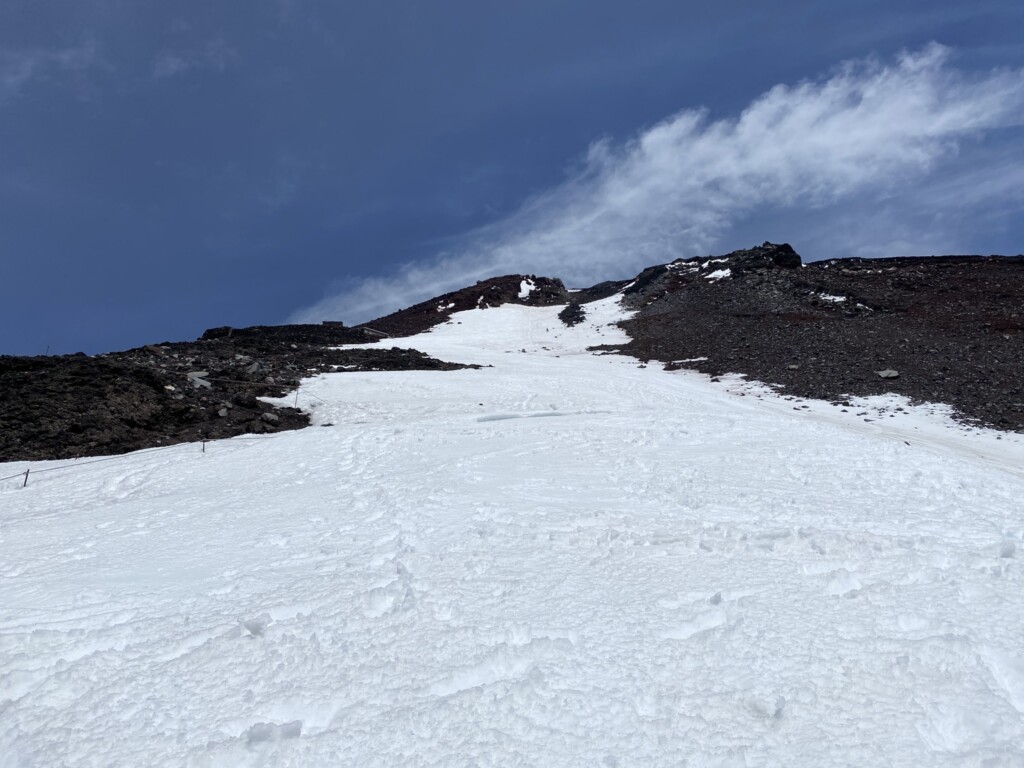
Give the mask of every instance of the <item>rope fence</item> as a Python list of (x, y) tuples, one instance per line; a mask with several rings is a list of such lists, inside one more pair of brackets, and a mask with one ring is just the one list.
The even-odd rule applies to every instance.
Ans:
[(54, 467), (38, 468), (34, 469), (30, 468), (11, 476), (0, 478), (0, 482), (2, 482), (20, 477), (25, 477), (25, 482), (22, 486), (27, 485), (27, 480), (30, 473), (35, 474), (78, 468), (98, 463), (118, 460), (122, 460), (142, 454), (179, 448), (184, 445), (188, 445), (192, 443), (181, 443), (172, 445), (143, 449), (129, 453), (86, 460), (75, 459), (73, 464)]
[[(95, 464), (112, 461), (128, 461), (139, 455), (174, 450), (184, 453), (186, 448), (194, 449), (196, 442), (190, 441), (152, 448), (142, 449), (128, 453), (85, 460), (75, 459), (72, 463), (54, 467), (36, 468), (29, 467), (22, 471), (15, 474), (0, 478), (0, 483), (20, 478), (24, 478), (21, 487), (27, 486), (29, 477), (44, 473), (78, 469)], [(238, 436), (224, 439), (235, 441), (265, 441), (277, 437), (280, 433), (256, 436)], [(205, 439), (197, 442), (201, 444), (201, 453), (206, 453), (206, 444), (213, 441)]]

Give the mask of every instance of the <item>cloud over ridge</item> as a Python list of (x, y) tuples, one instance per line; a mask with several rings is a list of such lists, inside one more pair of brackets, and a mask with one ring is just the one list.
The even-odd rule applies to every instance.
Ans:
[(492, 275), (519, 272), (556, 276), (578, 286), (628, 274), (648, 265), (707, 251), (738, 221), (764, 206), (819, 209), (865, 194), (896, 195), (956, 156), (965, 141), (995, 130), (1024, 125), (1024, 71), (1000, 69), (972, 77), (950, 66), (951, 51), (936, 43), (888, 63), (872, 58), (847, 62), (824, 79), (776, 86), (753, 101), (738, 117), (712, 120), (704, 109), (683, 109), (618, 147), (607, 139), (591, 145), (579, 169), (560, 185), (532, 199), (511, 217), (467, 235), (461, 247), (424, 262), (407, 264), (391, 276), (353, 280), (345, 290), (291, 316), (295, 323), (340, 317), (358, 323)]

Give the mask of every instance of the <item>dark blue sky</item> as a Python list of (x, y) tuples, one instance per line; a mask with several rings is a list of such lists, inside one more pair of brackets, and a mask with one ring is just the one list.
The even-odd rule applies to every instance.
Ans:
[[(291, 317), (365, 319), (347, 308), (361, 290), (386, 294), (373, 309), (391, 309), (435, 287), (499, 267), (533, 267), (561, 277), (559, 255), (536, 256), (541, 248), (600, 248), (604, 257), (566, 263), (567, 276), (595, 280), (626, 276), (654, 254), (691, 255), (784, 238), (810, 258), (868, 253), (1021, 252), (1020, 70), (1024, 62), (1024, 10), (1019, 2), (683, 3), (677, 2), (338, 2), (254, 0), (245, 4), (111, 0), (4, 0), (0, 16), (0, 354), (96, 352), (195, 337), (209, 326), (281, 323)], [(699, 237), (667, 211), (618, 207), (633, 183), (678, 186), (679, 176), (650, 182), (692, 144), (718, 146), (760, 168), (767, 160), (734, 144), (713, 145), (713, 126), (676, 132), (673, 147), (636, 163), (629, 142), (682, 110), (706, 109), (705, 121), (734, 120), (777, 84), (790, 85), (784, 109), (801, 109), (799, 85), (807, 79), (822, 86), (807, 98), (823, 100), (844, 61), (859, 60), (855, 100), (870, 105), (872, 92), (892, 79), (870, 67), (893, 67), (906, 99), (893, 90), (884, 103), (891, 120), (920, 126), (895, 138), (876, 126), (855, 141), (877, 144), (822, 174), (811, 165), (834, 161), (836, 144), (776, 158), (753, 198), (731, 188), (725, 202), (703, 216)], [(661, 232), (659, 243), (619, 258), (631, 225)], [(912, 103), (922, 67), (937, 98), (907, 117), (893, 105)], [(927, 51), (933, 41), (946, 47), (939, 63), (898, 65), (900, 51)], [(788, 168), (799, 168), (816, 192), (772, 192), (792, 182)], [(601, 241), (564, 239), (597, 219), (604, 227)], [(948, 105), (959, 100), (988, 115), (978, 126)], [(1007, 108), (969, 102), (982, 87)], [(819, 133), (817, 117), (799, 143), (812, 148)], [(721, 194), (721, 175), (705, 182), (708, 198)], [(949, 134), (931, 135), (946, 119), (959, 121)], [(590, 148), (603, 140), (612, 160)], [(473, 255), (505, 247), (502, 258)], [(777, 125), (767, 141), (784, 145)]]

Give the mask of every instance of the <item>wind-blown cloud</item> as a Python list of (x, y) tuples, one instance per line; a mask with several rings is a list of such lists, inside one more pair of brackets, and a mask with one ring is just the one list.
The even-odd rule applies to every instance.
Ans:
[(14, 101), (31, 82), (51, 78), (61, 73), (76, 73), (84, 71), (96, 63), (96, 42), (90, 39), (76, 46), (57, 49), (0, 50), (0, 108)]
[(154, 79), (173, 77), (194, 70), (206, 70), (222, 73), (234, 62), (238, 60), (238, 52), (220, 38), (207, 42), (202, 48), (185, 50), (168, 50), (161, 52), (154, 62), (153, 73)]
[[(618, 147), (605, 140), (591, 146), (580, 169), (559, 186), (531, 200), (508, 219), (466, 236), (464, 248), (405, 266), (394, 275), (351, 281), (347, 289), (293, 315), (294, 322), (337, 317), (361, 321), (495, 274), (518, 272), (560, 276), (570, 284), (581, 285), (630, 274), (640, 267), (707, 251), (741, 220), (764, 207), (821, 209), (865, 195), (899, 197), (946, 162), (954, 161), (963, 143), (993, 130), (1024, 125), (1024, 72), (1001, 70), (970, 76), (949, 66), (950, 50), (934, 44), (886, 63), (871, 59), (848, 62), (824, 79), (774, 87), (754, 101), (736, 118), (711, 120), (705, 110), (683, 110)], [(897, 238), (881, 238), (879, 242), (905, 242), (905, 232)]]

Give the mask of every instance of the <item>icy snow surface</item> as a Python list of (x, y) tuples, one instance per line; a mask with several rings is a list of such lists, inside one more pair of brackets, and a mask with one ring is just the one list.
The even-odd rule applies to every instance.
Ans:
[[(957, 428), (938, 410), (906, 409), (890, 397), (860, 402), (846, 413), (827, 403), (786, 400), (733, 376), (716, 384), (693, 372), (668, 373), (628, 358), (586, 352), (587, 345), (622, 341), (615, 298), (588, 307), (588, 322), (567, 330), (552, 308), (510, 306), (459, 313), (430, 333), (401, 342), (446, 359), (494, 366), (454, 372), (336, 373), (305, 381), (298, 397), (319, 425), (300, 432), (167, 448), (0, 484), (0, 767), (19, 766), (883, 766), (1024, 766), (1023, 448), (1019, 437)], [(66, 463), (0, 465), (0, 476)]]

